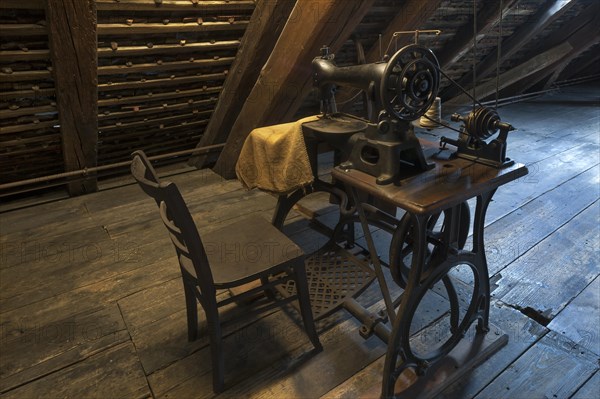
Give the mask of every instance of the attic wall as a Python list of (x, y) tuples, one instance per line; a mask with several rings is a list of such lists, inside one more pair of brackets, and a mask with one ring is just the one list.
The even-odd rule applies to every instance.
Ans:
[[(97, 0), (93, 17), (96, 22), (97, 40), (93, 44), (97, 57), (97, 78), (92, 89), (97, 92), (97, 114), (92, 118), (82, 114), (78, 118), (97, 119), (97, 136), (86, 144), (96, 151), (93, 163), (72, 167), (67, 161), (72, 154), (65, 153), (65, 139), (77, 134), (60, 122), (73, 111), (64, 101), (65, 94), (56, 90), (56, 53), (49, 44), (46, 6), (48, 2), (71, 4), (77, 0), (2, 0), (0, 6), (0, 188), (7, 183), (95, 166), (102, 168), (121, 162), (122, 167), (89, 174), (93, 179), (126, 172), (126, 163), (132, 151), (140, 148), (153, 155), (192, 149), (199, 143), (210, 121), (214, 135), (207, 134), (202, 145), (219, 145), (227, 138), (243, 103), (233, 108), (227, 103), (221, 113), (233, 119), (223, 128), (218, 118), (211, 119), (222, 90), (227, 85), (229, 72), (256, 5), (254, 0)], [(399, 29), (440, 29), (441, 35), (421, 35), (420, 42), (438, 54), (448, 78), (442, 78), (440, 94), (444, 102), (457, 99), (462, 93), (450, 80), (454, 80), (469, 90), (473, 80), (473, 67), (488, 64), (487, 73), (477, 73), (477, 84), (494, 83), (496, 75), (496, 56), (503, 54), (498, 66), (500, 74), (516, 70), (548, 47), (567, 39), (589, 15), (590, 6), (598, 4), (596, 0), (475, 0), (437, 0), (375, 0), (352, 34), (335, 55), (339, 66), (358, 64), (360, 48), (371, 63), (390, 45), (390, 53), (413, 40), (409, 34), (389, 43), (379, 37)], [(559, 81), (598, 74), (598, 36), (597, 31), (586, 43), (550, 67), (500, 90), (500, 97), (551, 88)], [(361, 96), (351, 90), (339, 90), (338, 99), (342, 110), (360, 115), (365, 111)], [(16, 192), (66, 184), (64, 179), (0, 192), (0, 197)], [(318, 112), (316, 97), (312, 94), (297, 111), (297, 117)], [(252, 65), (255, 51), (246, 51), (238, 63)], [(547, 9), (561, 10), (541, 24), (540, 15)], [(182, 161), (186, 156), (158, 161), (164, 163)], [(240, 81), (249, 91), (257, 82)], [(301, 0), (305, 5), (328, 0)], [(240, 87), (233, 85), (228, 92), (237, 94)], [(304, 43), (291, 43), (289, 47), (303, 48)], [(75, 89), (69, 93), (70, 98), (78, 97)], [(65, 46), (73, 38), (65, 35)], [(519, 44), (510, 51), (510, 42)], [(236, 154), (228, 154), (229, 159), (236, 159)]]
[[(97, 165), (101, 166), (128, 160), (133, 149), (144, 149), (149, 155), (162, 154), (195, 148), (208, 122), (255, 6), (253, 0), (217, 1), (169, 0), (161, 1), (143, 0), (97, 0), (97, 110), (98, 116)], [(46, 1), (23, 0), (0, 2), (0, 164), (0, 184), (65, 172), (65, 155), (61, 141), (60, 110), (57, 103), (53, 65), (47, 30)], [(100, 177), (113, 173), (123, 173), (124, 168), (104, 172)], [(176, 158), (165, 162), (181, 161)], [(68, 42), (73, 37), (63, 37)]]

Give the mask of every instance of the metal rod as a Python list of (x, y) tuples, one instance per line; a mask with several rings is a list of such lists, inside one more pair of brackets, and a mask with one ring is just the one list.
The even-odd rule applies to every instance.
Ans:
[[(23, 180), (2, 184), (0, 186), (0, 190), (3, 190), (28, 185), (32, 184), (43, 183), (50, 181), (79, 176), (86, 176), (93, 173), (129, 166), (132, 161), (124, 161), (95, 167), (86, 168), (78, 170)], [(157, 160), (184, 155), (190, 155), (196, 153), (212, 152), (222, 148), (226, 145), (224, 144), (219, 144), (191, 149), (156, 155), (148, 158), (151, 160)]]
[(503, 15), (503, 2), (504, 1), (500, 0), (499, 5), (500, 9), (499, 12), (500, 13), (499, 18), (499, 30), (497, 42), (497, 49), (496, 72), (496, 95), (495, 100), (496, 98), (495, 109), (499, 108), (498, 107), (499, 95), (499, 83), (501, 52), (501, 45), (503, 32), (502, 27), (503, 27), (502, 23)]
[(366, 240), (369, 253), (369, 259), (375, 272), (386, 307), (386, 310), (390, 321), (393, 325), (396, 316), (393, 303), (383, 272), (380, 260), (370, 230), (367, 218), (361, 202), (356, 187), (350, 187), (349, 189), (359, 217), (365, 240)]
[(473, 71), (473, 109), (475, 109), (476, 103), (476, 88), (477, 84), (476, 67), (477, 43), (477, 1), (473, 0), (473, 61), (472, 65)]

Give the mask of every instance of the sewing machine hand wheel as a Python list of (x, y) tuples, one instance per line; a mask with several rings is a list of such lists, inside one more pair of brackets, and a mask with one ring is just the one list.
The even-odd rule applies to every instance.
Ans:
[(438, 93), (440, 79), (439, 66), (437, 59), (431, 50), (419, 45), (414, 44), (404, 47), (393, 55), (387, 64), (382, 77), (380, 90), (382, 106), (390, 116), (403, 120), (410, 121), (415, 120), (422, 116), (433, 103)]

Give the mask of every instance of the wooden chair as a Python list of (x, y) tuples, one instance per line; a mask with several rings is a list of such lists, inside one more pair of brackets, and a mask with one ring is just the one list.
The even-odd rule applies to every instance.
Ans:
[[(266, 220), (257, 216), (246, 218), (226, 227), (205, 235), (202, 240), (178, 188), (173, 183), (160, 181), (145, 154), (139, 150), (132, 154), (131, 172), (145, 193), (154, 199), (158, 206), (161, 219), (167, 229), (177, 254), (182, 274), (187, 313), (188, 338), (191, 342), (197, 338), (198, 330), (197, 301), (205, 311), (209, 334), (213, 373), (213, 390), (218, 393), (224, 389), (224, 366), (222, 334), (218, 308), (236, 301), (243, 300), (265, 291), (272, 301), (251, 312), (244, 312), (244, 316), (255, 315), (297, 299), (307, 335), (318, 352), (322, 349), (315, 327), (309, 300), (303, 253), (299, 247)], [(217, 291), (242, 285), (259, 279), (263, 283), (255, 288), (220, 301), (216, 297)], [(273, 287), (294, 279), (298, 295), (277, 301)]]

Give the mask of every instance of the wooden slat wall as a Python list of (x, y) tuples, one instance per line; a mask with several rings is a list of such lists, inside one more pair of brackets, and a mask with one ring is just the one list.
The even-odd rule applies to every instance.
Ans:
[(192, 148), (197, 144), (210, 118), (254, 7), (253, 1), (206, 1), (195, 4), (191, 1), (163, 1), (159, 7), (152, 1), (100, 1), (98, 3), (98, 35), (99, 123), (100, 139), (98, 151), (99, 165), (126, 160), (133, 149), (143, 148), (149, 155)]
[(43, 2), (31, 3), (25, 2), (24, 8), (18, 8), (20, 4), (16, 1), (12, 9), (1, 7), (0, 12), (0, 184), (25, 178), (42, 176), (51, 173), (61, 173), (64, 169), (54, 83), (52, 78), (49, 45), (46, 30), (46, 19)]
[[(152, 0), (97, 0), (97, 111), (98, 125), (97, 162), (99, 166), (128, 159), (133, 150), (141, 148), (152, 154), (164, 153), (192, 148), (197, 144), (210, 118), (255, 6), (252, 0), (207, 1), (169, 0), (158, 2)], [(52, 52), (48, 43), (46, 0), (0, 1), (0, 184), (65, 172), (61, 139), (65, 134), (61, 132), (55, 85), (52, 72)]]

